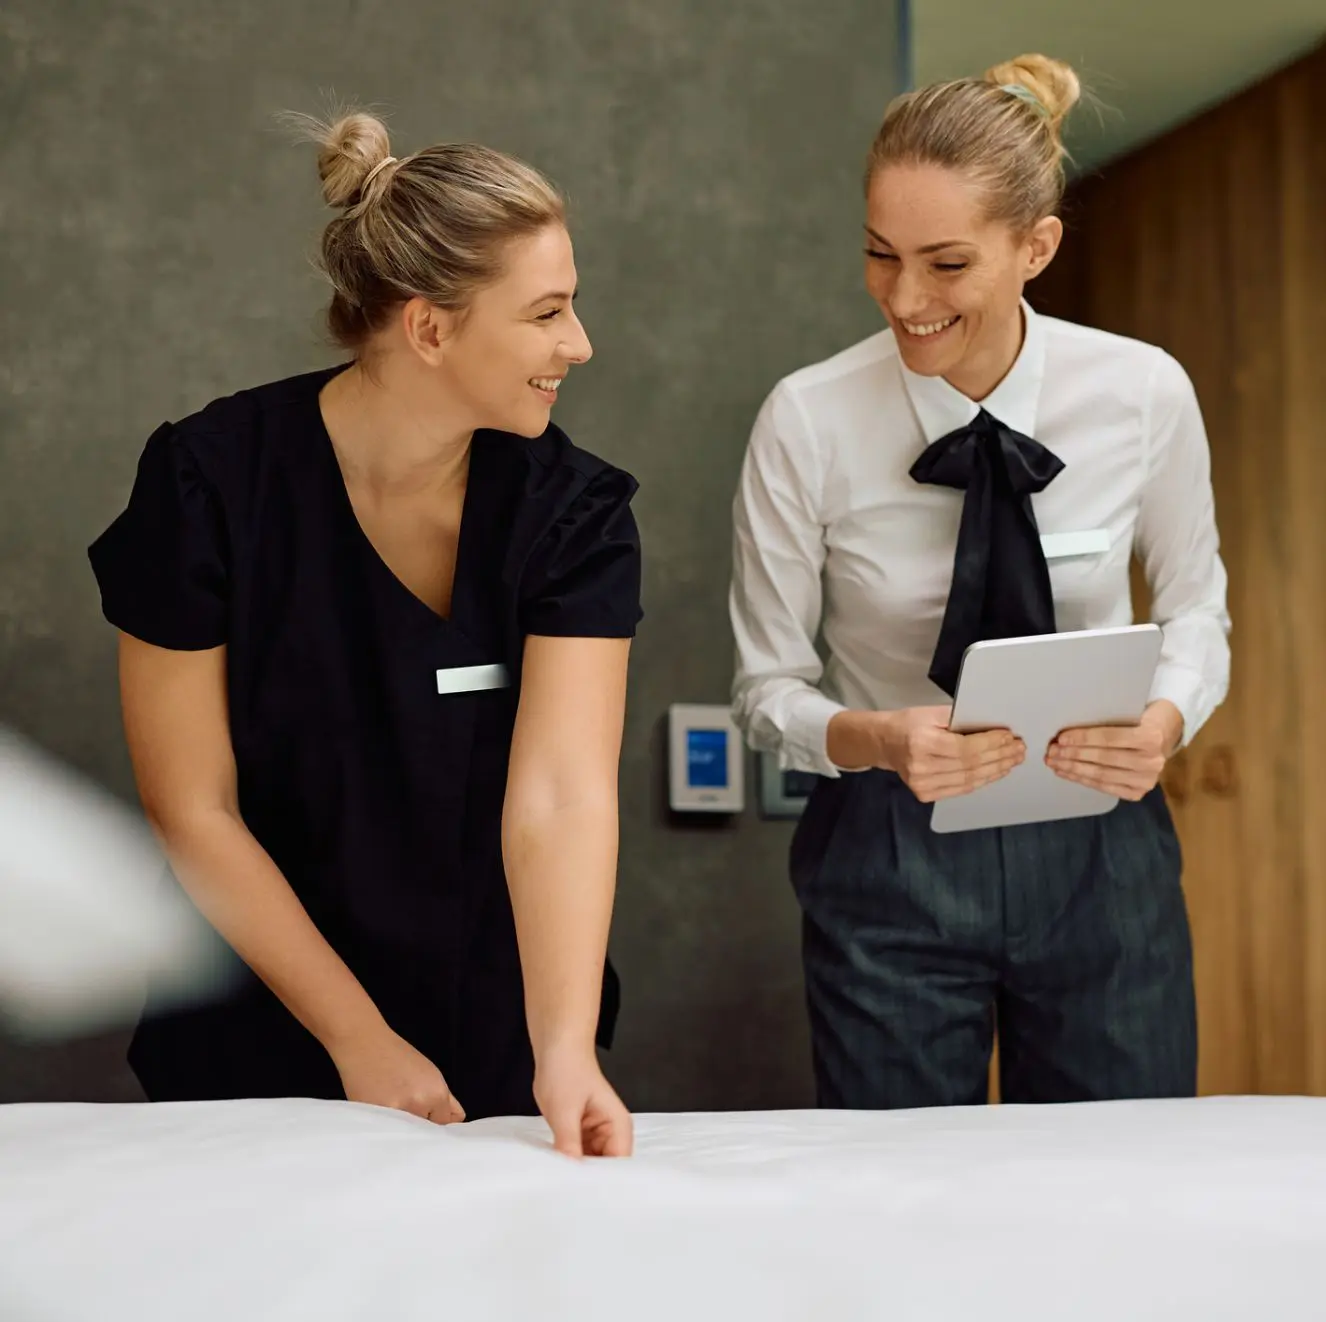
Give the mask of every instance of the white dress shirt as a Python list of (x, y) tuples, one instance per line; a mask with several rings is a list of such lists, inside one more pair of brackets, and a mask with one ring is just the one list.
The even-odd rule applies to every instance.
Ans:
[(1046, 553), (1059, 631), (1131, 625), (1130, 558), (1137, 553), (1153, 595), (1152, 619), (1163, 628), (1163, 649), (1151, 697), (1172, 701), (1184, 717), (1184, 742), (1192, 738), (1227, 694), (1229, 666), (1226, 578), (1215, 523), (1207, 439), (1195, 394), (1183, 367), (1158, 347), (1038, 315), (1024, 302), (1025, 336), (1016, 364), (979, 406), (941, 378), (919, 376), (904, 366), (891, 329), (783, 379), (768, 396), (755, 422), (734, 504), (734, 560), (730, 607), (737, 648), (733, 714), (753, 746), (776, 752), (783, 768), (838, 775), (825, 750), (828, 720), (842, 709), (891, 710), (951, 701), (927, 676), (947, 602), (964, 492), (915, 482), (908, 471), (927, 445), (976, 418), (979, 408), (1050, 449), (1066, 467), (1032, 503)]

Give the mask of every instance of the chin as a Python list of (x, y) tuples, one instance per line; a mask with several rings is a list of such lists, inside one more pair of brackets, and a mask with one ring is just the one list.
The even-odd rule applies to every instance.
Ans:
[(533, 416), (526, 414), (511, 419), (500, 430), (529, 439), (535, 439), (543, 435), (547, 430), (551, 420), (549, 411), (545, 410), (541, 416)]
[(933, 377), (944, 376), (952, 370), (961, 359), (961, 355), (950, 352), (934, 353), (924, 351), (916, 352), (900, 351), (900, 355), (909, 370), (920, 376)]

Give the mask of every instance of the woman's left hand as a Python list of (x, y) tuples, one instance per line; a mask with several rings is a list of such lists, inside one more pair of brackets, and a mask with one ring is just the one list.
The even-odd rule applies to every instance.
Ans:
[(1183, 736), (1183, 717), (1176, 706), (1164, 699), (1149, 704), (1138, 725), (1131, 727), (1106, 726), (1069, 729), (1056, 736), (1046, 753), (1046, 763), (1059, 776), (1129, 801), (1139, 801), (1157, 785), (1168, 757), (1178, 748)]
[(619, 1157), (631, 1156), (633, 1148), (633, 1127), (631, 1114), (601, 1072), (593, 1047), (570, 1050), (551, 1050), (538, 1062), (534, 1084), (535, 1100), (553, 1132), (554, 1146), (557, 1151), (576, 1158), (584, 1156)]

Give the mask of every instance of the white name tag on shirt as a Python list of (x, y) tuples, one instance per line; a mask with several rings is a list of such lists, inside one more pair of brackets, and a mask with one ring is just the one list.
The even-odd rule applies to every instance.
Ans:
[(505, 665), (495, 664), (440, 669), (436, 671), (437, 692), (441, 695), (506, 688), (510, 683), (509, 675)]
[(1111, 544), (1108, 529), (1042, 535), (1040, 539), (1044, 556), (1047, 560), (1086, 555), (1103, 554), (1109, 550)]

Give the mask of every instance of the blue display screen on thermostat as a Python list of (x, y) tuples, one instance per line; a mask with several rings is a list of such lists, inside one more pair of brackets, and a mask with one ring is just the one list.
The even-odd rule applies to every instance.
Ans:
[(686, 732), (687, 764), (687, 784), (693, 788), (725, 788), (728, 783), (728, 770), (727, 731), (719, 729), (691, 729)]

